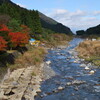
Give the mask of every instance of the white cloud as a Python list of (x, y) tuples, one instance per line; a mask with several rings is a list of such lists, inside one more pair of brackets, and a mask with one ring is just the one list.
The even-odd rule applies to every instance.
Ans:
[(100, 11), (94, 11), (94, 15), (100, 15)]
[(26, 6), (19, 3), (15, 3), (18, 5), (21, 7), (27, 8), (26, 7)]
[(91, 12), (90, 12), (79, 10), (72, 12), (69, 11), (64, 9), (54, 9), (53, 11), (48, 14), (46, 14), (59, 22), (64, 24), (65, 25), (69, 27), (73, 30), (86, 29), (93, 26), (100, 24), (100, 20), (97, 15), (96, 17), (95, 14), (99, 14), (100, 12), (93, 12), (95, 11)]

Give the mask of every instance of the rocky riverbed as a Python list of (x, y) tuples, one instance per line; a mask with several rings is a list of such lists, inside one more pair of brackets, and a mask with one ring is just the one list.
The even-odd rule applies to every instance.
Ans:
[(83, 41), (82, 39), (76, 38), (71, 41), (69, 46), (67, 47), (63, 46), (59, 46), (59, 47), (54, 49), (54, 48), (48, 50), (48, 54), (46, 55), (44, 63), (40, 65), (40, 66), (37, 72), (39, 74), (35, 75), (32, 70), (36, 70), (36, 66), (30, 66), (26, 68), (24, 68), (18, 69), (12, 72), (11, 73), (8, 69), (8, 72), (2, 81), (2, 82), (0, 85), (0, 100), (100, 100), (100, 70), (97, 66), (93, 66), (91, 63), (83, 61), (85, 60), (83, 59), (78, 58), (78, 54), (75, 50), (75, 48), (79, 43)]
[(70, 43), (69, 47), (65, 48), (58, 48), (49, 50), (49, 54), (45, 57), (46, 65), (43, 70), (44, 72), (43, 77), (43, 81), (41, 84), (41, 92), (37, 94), (39, 95), (35, 97), (35, 100), (100, 100), (100, 69), (96, 66), (93, 65), (89, 62), (85, 62), (84, 59), (82, 59), (78, 58), (78, 54), (75, 50), (75, 48), (79, 43), (83, 41), (83, 40), (78, 38), (74, 38)]

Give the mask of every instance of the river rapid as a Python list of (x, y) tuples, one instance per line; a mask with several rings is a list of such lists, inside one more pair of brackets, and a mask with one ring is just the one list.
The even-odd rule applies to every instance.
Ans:
[(44, 80), (41, 84), (41, 92), (37, 94), (39, 95), (35, 97), (35, 100), (100, 100), (100, 69), (96, 66), (95, 66), (88, 62), (85, 62), (84, 59), (82, 59), (78, 58), (77, 53), (75, 50), (75, 48), (79, 43), (83, 41), (84, 40), (79, 38), (75, 38), (68, 44), (70, 44), (68, 47), (63, 49), (59, 48), (58, 48), (51, 50), (47, 51), (50, 52), (46, 55), (45, 60), (46, 61), (51, 61), (51, 63), (44, 66), (48, 66), (49, 68), (44, 67)]

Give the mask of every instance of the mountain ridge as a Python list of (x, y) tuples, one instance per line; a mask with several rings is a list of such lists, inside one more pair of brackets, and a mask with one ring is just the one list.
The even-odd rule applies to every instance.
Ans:
[[(56, 33), (60, 33), (73, 34), (70, 28), (60, 23), (59, 23), (53, 19), (49, 17), (38, 11), (39, 16), (40, 20), (40, 21), (42, 28), (44, 28), (54, 31)], [(15, 7), (20, 8), (21, 12), (23, 10), (31, 11), (25, 8), (21, 7), (18, 5), (14, 3), (10, 0), (0, 0), (0, 5), (1, 5), (5, 2), (9, 3)], [(19, 13), (18, 10), (17, 13)], [(27, 14), (26, 17), (28, 16)], [(25, 13), (24, 12), (24, 14), (25, 14)], [(27, 25), (27, 24), (26, 23), (26, 25)]]

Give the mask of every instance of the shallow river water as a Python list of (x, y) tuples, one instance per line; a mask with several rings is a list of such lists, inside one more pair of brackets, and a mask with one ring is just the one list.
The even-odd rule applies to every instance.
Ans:
[[(83, 61), (85, 60), (83, 59), (79, 59), (77, 56), (77, 52), (75, 52), (75, 48), (79, 43), (83, 41), (83, 40), (78, 38), (75, 38), (70, 42), (70, 46), (64, 49), (60, 49), (58, 48), (53, 50), (49, 50), (49, 54), (46, 57), (46, 61), (51, 61), (50, 67), (54, 72), (55, 74), (51, 77), (48, 79), (46, 78), (41, 84), (41, 88), (42, 92), (37, 94), (39, 95), (37, 96), (36, 96), (35, 100), (100, 100), (100, 69), (95, 66), (91, 65), (91, 63)], [(52, 74), (50, 70), (46, 71), (45, 72), (45, 77), (51, 74)], [(94, 73), (89, 73), (92, 71), (94, 71)], [(87, 67), (88, 67), (88, 69), (84, 69)]]

